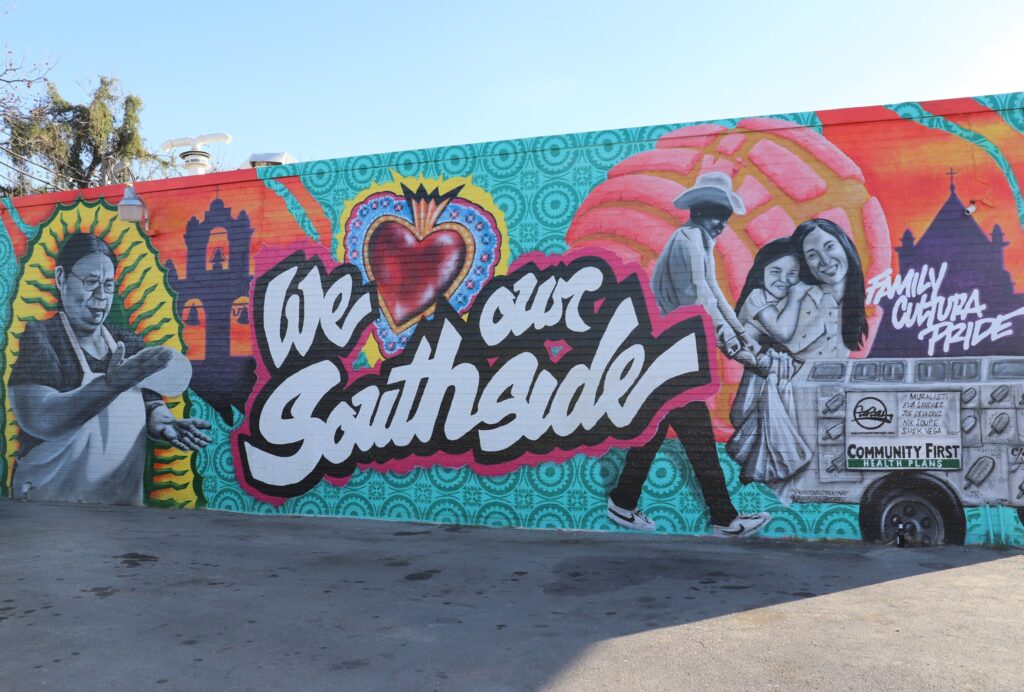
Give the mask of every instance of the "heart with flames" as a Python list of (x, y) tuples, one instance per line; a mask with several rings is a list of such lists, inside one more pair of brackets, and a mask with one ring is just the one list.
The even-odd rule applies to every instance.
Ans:
[(493, 274), (501, 252), (498, 225), (493, 215), (480, 205), (460, 196), (464, 186), (458, 185), (441, 194), (439, 186), (430, 190), (421, 182), (415, 189), (399, 182), (401, 194), (386, 190), (372, 193), (353, 207), (345, 224), (345, 261), (359, 267), (365, 280), (376, 284), (380, 314), (374, 325), (378, 342), (385, 357), (401, 351), (419, 322), (432, 316), (439, 302), (445, 299), (459, 314), (467, 311), (483, 285)]

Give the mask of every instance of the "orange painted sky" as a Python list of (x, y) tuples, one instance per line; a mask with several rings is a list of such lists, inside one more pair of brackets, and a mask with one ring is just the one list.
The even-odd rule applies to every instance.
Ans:
[[(168, 189), (139, 190), (146, 200), (150, 214), (150, 238), (159, 255), (161, 265), (172, 259), (180, 275), (184, 275), (187, 261), (184, 233), (189, 220), (194, 217), (202, 221), (213, 200), (220, 198), (235, 217), (244, 209), (257, 233), (253, 236), (252, 257), (260, 250), (264, 242), (286, 245), (308, 240), (280, 197), (251, 175), (239, 176), (220, 185), (176, 187)], [(18, 209), (23, 221), (31, 225), (40, 224), (52, 214), (55, 203), (72, 203), (79, 195), (88, 200), (105, 197), (113, 204), (124, 194), (120, 186), (21, 198)], [(325, 242), (329, 242), (329, 225), (318, 207), (297, 182), (290, 186), (303, 202)], [(183, 335), (191, 359), (202, 359), (205, 354), (203, 323), (184, 326)], [(232, 354), (237, 355), (251, 354), (251, 314), (249, 326), (232, 322)], [(22, 256), (26, 248), (25, 239), (6, 208), (0, 208), (0, 222), (11, 237), (17, 255)], [(202, 323), (203, 314), (197, 313)]]
[[(843, 122), (850, 119), (848, 111), (820, 112), (825, 136), (854, 160), (863, 170), (869, 191), (879, 199), (886, 216), (895, 248), (905, 229), (909, 228), (916, 238), (920, 237), (949, 195), (949, 168), (958, 171), (954, 177), (958, 196), (966, 205), (971, 198), (977, 200), (976, 220), (987, 233), (998, 223), (1010, 244), (1006, 253), (1006, 265), (1013, 275), (1018, 290), (1024, 289), (1024, 274), (1018, 269), (1024, 265), (1024, 235), (1007, 178), (994, 160), (982, 149), (952, 134), (929, 128), (909, 120), (878, 120), (893, 117), (893, 113), (883, 107), (857, 109), (855, 122)], [(976, 111), (981, 108), (974, 100), (965, 99), (960, 102), (947, 101), (922, 104), (931, 113), (948, 115), (948, 119), (985, 136), (999, 146), (1008, 159), (1016, 158), (1015, 175), (1024, 180), (1024, 157), (1019, 156), (1024, 139), (992, 111), (952, 116), (967, 109)]]

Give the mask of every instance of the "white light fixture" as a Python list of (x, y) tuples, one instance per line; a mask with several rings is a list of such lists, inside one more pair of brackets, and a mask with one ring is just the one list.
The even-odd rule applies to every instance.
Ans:
[(131, 223), (142, 223), (146, 215), (146, 208), (144, 203), (137, 195), (133, 185), (127, 185), (124, 191), (124, 195), (122, 199), (118, 204), (118, 215), (121, 220)]
[(127, 165), (120, 163), (117, 167), (117, 172), (126, 171), (130, 177), (132, 182), (125, 186), (123, 197), (117, 206), (119, 219), (126, 222), (140, 224), (144, 232), (149, 232), (148, 221), (149, 223), (148, 209), (145, 203), (135, 192), (135, 186), (136, 180), (134, 174)]

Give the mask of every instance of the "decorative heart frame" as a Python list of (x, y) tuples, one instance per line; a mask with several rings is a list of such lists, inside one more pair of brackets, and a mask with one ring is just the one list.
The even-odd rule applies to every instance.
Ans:
[(422, 181), (415, 190), (400, 182), (401, 195), (391, 191), (375, 192), (353, 206), (345, 224), (345, 261), (359, 267), (364, 281), (377, 283), (380, 314), (373, 324), (382, 355), (390, 356), (403, 350), (420, 320), (431, 318), (439, 300), (446, 300), (460, 315), (467, 311), (485, 283), (493, 274), (501, 254), (501, 236), (494, 215), (478, 204), (458, 195), (465, 186), (459, 185), (442, 194), (440, 183), (429, 192)]

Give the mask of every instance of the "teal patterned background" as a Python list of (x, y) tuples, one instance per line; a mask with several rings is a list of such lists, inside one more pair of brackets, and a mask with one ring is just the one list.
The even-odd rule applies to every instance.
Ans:
[[(322, 481), (313, 490), (275, 506), (256, 500), (238, 486), (230, 436), (244, 421), (240, 412), (229, 427), (207, 403), (193, 393), (193, 415), (213, 422), (213, 443), (197, 454), (196, 469), (202, 477), (202, 493), (209, 508), (246, 513), (322, 515), (459, 524), (560, 529), (620, 530), (606, 519), (606, 495), (622, 467), (625, 450), (615, 450), (599, 458), (578, 455), (562, 463), (546, 462), (497, 477), (478, 476), (467, 468), (422, 467), (405, 474), (359, 469), (342, 488)], [(575, 211), (591, 189), (606, 179), (609, 168), (632, 155), (653, 148), (657, 138), (680, 125), (657, 126), (400, 152), (266, 168), (257, 172), (269, 192), (281, 197), (296, 223), (313, 241), (322, 242), (305, 208), (279, 179), (296, 176), (332, 223), (330, 244), (333, 255), (340, 259), (338, 242), (344, 205), (371, 184), (391, 182), (392, 173), (429, 178), (471, 176), (474, 184), (490, 193), (504, 215), (509, 234), (511, 261), (528, 252), (559, 253), (566, 249), (565, 234)], [(741, 513), (770, 511), (774, 518), (761, 534), (770, 538), (859, 540), (858, 507), (852, 504), (782, 504), (765, 485), (740, 483), (738, 467), (719, 445), (719, 455), (735, 505)], [(679, 443), (670, 438), (659, 452), (643, 492), (642, 506), (664, 533), (709, 534), (710, 528), (706, 508)], [(1014, 509), (1002, 507), (967, 508), (967, 543), (1024, 544), (1024, 530)], [(1024, 201), (1005, 156), (991, 142), (913, 104), (890, 106), (893, 112), (964, 139), (1005, 168), (1023, 217)], [(6, 324), (17, 263), (9, 238), (0, 235), (0, 323)], [(821, 132), (821, 124), (814, 112), (774, 116)], [(1018, 131), (1024, 132), (1020, 94), (1003, 117)], [(1007, 106), (997, 96), (978, 100), (989, 107)], [(8, 212), (22, 226), (14, 207), (4, 200)], [(737, 122), (725, 119), (716, 123), (731, 127)], [(21, 228), (30, 237), (31, 227)]]
[[(282, 197), (299, 225), (315, 240), (317, 235), (304, 209), (277, 179), (297, 175), (332, 223), (332, 253), (339, 258), (340, 219), (345, 203), (373, 183), (390, 182), (393, 173), (430, 178), (472, 175), (472, 182), (492, 194), (510, 230), (511, 261), (528, 252), (559, 253), (566, 249), (564, 235), (575, 211), (590, 190), (606, 178), (609, 167), (636, 153), (651, 149), (658, 137), (680, 126), (665, 126), (607, 131), (393, 153), (262, 169), (261, 176), (269, 189)], [(606, 519), (606, 495), (620, 472), (626, 450), (615, 450), (599, 458), (578, 455), (562, 463), (546, 462), (497, 477), (480, 477), (467, 468), (422, 467), (405, 474), (359, 469), (343, 488), (321, 481), (314, 490), (275, 507), (254, 499), (237, 486), (230, 448), (230, 430), (216, 415), (201, 410), (196, 414), (214, 422), (216, 442), (198, 455), (198, 470), (203, 476), (203, 492), (211, 508), (240, 512), (324, 515), (491, 526), (515, 526), (557, 529), (621, 530)], [(742, 485), (738, 467), (719, 444), (719, 455), (736, 509), (742, 513), (769, 511), (774, 517), (761, 534), (771, 538), (860, 540), (856, 504), (782, 504), (771, 490), (762, 484)], [(642, 506), (664, 533), (707, 534), (711, 532), (707, 510), (679, 442), (671, 438), (660, 450), (643, 491)], [(1024, 530), (1013, 508), (968, 508), (968, 543), (1024, 543)], [(821, 125), (814, 113), (774, 116), (820, 131)], [(718, 121), (719, 125), (734, 126), (736, 121)]]

